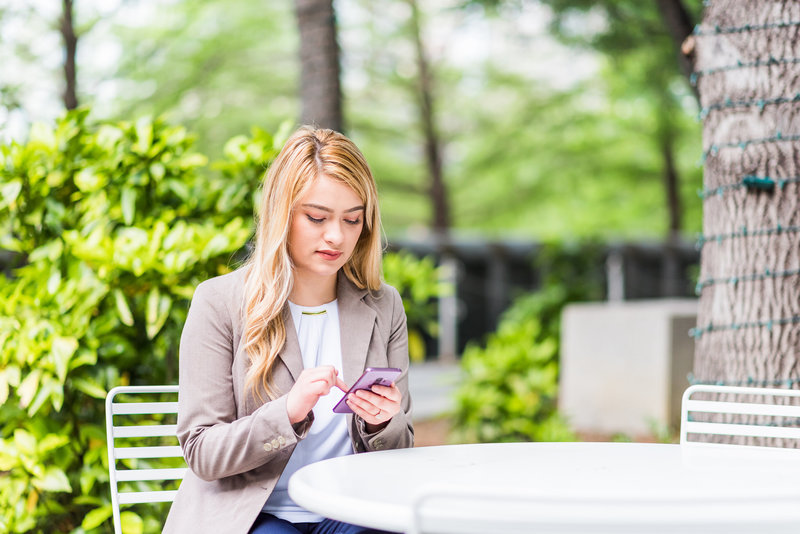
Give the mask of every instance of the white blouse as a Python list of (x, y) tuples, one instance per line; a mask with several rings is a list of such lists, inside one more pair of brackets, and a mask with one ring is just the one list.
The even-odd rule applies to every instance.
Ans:
[[(298, 442), (287, 465), (262, 510), (290, 522), (320, 522), (323, 517), (305, 510), (296, 505), (288, 495), (288, 481), (292, 474), (305, 465), (322, 460), (354, 453), (347, 428), (346, 415), (333, 413), (333, 408), (345, 394), (334, 386), (327, 396), (321, 397), (313, 409), (314, 421), (305, 439)], [(320, 306), (306, 307), (289, 302), (303, 360), (303, 367), (307, 369), (327, 365), (334, 366), (342, 377), (342, 360), (338, 308), (338, 304), (336, 300)]]

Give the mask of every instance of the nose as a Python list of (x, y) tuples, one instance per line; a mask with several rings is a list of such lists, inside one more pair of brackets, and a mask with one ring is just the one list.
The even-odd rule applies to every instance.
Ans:
[(330, 221), (326, 226), (323, 238), (330, 245), (338, 247), (341, 243), (343, 236), (341, 225), (338, 221)]

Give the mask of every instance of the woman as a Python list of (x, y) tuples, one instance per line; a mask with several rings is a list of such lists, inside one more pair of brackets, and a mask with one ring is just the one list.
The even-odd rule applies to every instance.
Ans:
[[(408, 354), (406, 320), (400, 296), (394, 288), (380, 282), (381, 247), (380, 220), (375, 183), (363, 155), (349, 139), (333, 131), (303, 127), (290, 138), (266, 174), (258, 216), (254, 251), (246, 264), (234, 272), (205, 281), (196, 290), (181, 338), (178, 436), (189, 468), (172, 505), (164, 533), (258, 534), (307, 532), (352, 534), (372, 531), (320, 517), (295, 505), (288, 496), (287, 485), (290, 474), (308, 463), (345, 454), (412, 446), (411, 405), (407, 385)], [(368, 367), (400, 367), (404, 372), (392, 387), (375, 386), (346, 399), (354, 414), (340, 415), (331, 410), (350, 384)]]

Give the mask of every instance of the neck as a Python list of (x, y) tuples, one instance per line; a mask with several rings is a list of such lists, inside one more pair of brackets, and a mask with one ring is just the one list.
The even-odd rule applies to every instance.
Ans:
[(335, 274), (329, 277), (304, 277), (295, 271), (293, 288), (288, 299), (297, 305), (310, 307), (324, 304), (335, 300), (337, 296), (337, 275)]

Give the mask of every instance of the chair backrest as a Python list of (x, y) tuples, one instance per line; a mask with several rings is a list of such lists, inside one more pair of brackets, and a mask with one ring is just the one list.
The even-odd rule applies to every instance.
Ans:
[[(116, 534), (121, 534), (120, 506), (124, 504), (173, 502), (176, 490), (163, 490), (150, 482), (182, 480), (186, 472), (185, 461), (182, 467), (152, 468), (152, 464), (175, 462), (174, 458), (183, 458), (182, 450), (177, 441), (175, 424), (151, 424), (165, 414), (177, 414), (177, 385), (160, 386), (122, 386), (113, 388), (106, 397), (106, 420), (108, 459), (114, 527)], [(146, 491), (120, 491), (120, 483), (132, 483), (125, 486), (133, 486)], [(158, 438), (159, 445), (142, 444), (150, 440), (141, 438)], [(164, 394), (171, 394), (176, 400), (163, 401)], [(142, 421), (142, 415), (153, 415), (150, 421)], [(134, 424), (121, 424), (125, 417)], [(174, 445), (163, 445), (164, 441)], [(135, 401), (128, 400), (135, 395)]]
[[(702, 434), (711, 435), (772, 438), (783, 438), (800, 440), (800, 406), (792, 403), (792, 398), (800, 398), (800, 390), (704, 385), (693, 385), (685, 390), (682, 401), (680, 443), (696, 445), (717, 445), (690, 439), (690, 437)], [(763, 440), (766, 446), (773, 445), (767, 440)]]

